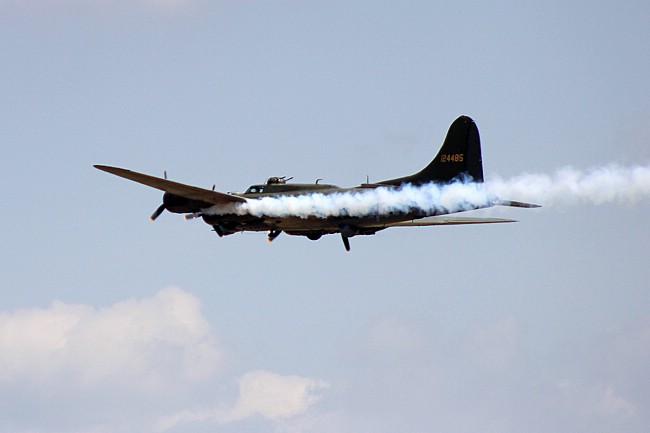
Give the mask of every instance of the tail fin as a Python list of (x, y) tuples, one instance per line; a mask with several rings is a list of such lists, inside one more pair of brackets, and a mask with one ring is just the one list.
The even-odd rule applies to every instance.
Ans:
[(453, 122), (450, 127), (443, 145), (438, 154), (429, 165), (419, 172), (410, 176), (378, 182), (383, 185), (400, 185), (409, 183), (415, 185), (422, 185), (428, 183), (449, 183), (455, 180), (466, 180), (479, 183), (483, 183), (483, 173), (479, 132), (477, 127), (473, 120), (466, 116), (461, 116)]

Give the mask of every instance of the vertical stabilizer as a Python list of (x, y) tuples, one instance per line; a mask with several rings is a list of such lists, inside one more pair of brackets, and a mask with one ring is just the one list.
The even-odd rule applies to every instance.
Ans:
[(483, 183), (483, 173), (479, 133), (476, 124), (469, 116), (461, 116), (453, 122), (450, 127), (445, 140), (438, 154), (429, 165), (419, 172), (410, 176), (379, 182), (384, 185), (400, 185), (405, 184), (422, 185), (428, 183), (449, 183), (457, 180)]

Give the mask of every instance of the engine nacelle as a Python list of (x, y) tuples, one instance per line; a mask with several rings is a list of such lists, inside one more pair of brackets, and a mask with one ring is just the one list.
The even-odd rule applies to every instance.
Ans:
[(200, 201), (194, 200), (189, 199), (166, 192), (165, 192), (163, 196), (163, 203), (167, 211), (174, 213), (194, 213), (199, 212), (207, 207), (206, 203)]

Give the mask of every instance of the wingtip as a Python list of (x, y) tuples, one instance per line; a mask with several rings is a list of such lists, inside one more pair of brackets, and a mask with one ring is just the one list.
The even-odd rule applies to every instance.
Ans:
[(108, 166), (106, 165), (97, 164), (93, 165), (93, 167), (99, 170), (110, 173), (116, 171), (117, 168), (115, 167)]

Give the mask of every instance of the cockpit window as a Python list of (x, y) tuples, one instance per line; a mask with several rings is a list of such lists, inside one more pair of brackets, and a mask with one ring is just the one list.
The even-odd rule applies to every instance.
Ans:
[(260, 186), (252, 186), (245, 192), (248, 193), (263, 193), (264, 189), (264, 187)]

